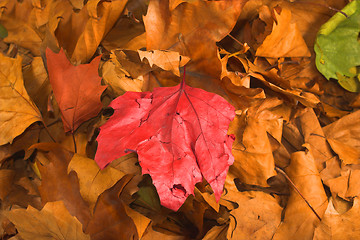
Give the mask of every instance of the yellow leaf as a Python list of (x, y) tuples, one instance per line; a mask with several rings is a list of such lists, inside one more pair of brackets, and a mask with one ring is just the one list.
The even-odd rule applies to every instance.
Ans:
[(68, 166), (68, 172), (72, 171), (76, 171), (79, 181), (80, 189), (80, 193), (84, 200), (90, 204), (90, 208), (93, 209), (95, 205), (99, 195), (103, 193), (105, 190), (110, 188), (117, 182), (126, 174), (112, 167), (108, 167), (102, 170), (97, 165), (94, 160), (84, 157), (76, 153), (71, 160)]
[(0, 54), (0, 145), (12, 142), (14, 138), (22, 133), (28, 126), (37, 121), (41, 121), (41, 114), (36, 106), (30, 98), (25, 89), (22, 75), (21, 66), (22, 59), (19, 57), (13, 59)]
[(268, 36), (266, 38), (260, 47), (257, 49), (256, 54), (258, 56), (277, 58), (282, 57), (310, 57), (311, 54), (298, 28), (296, 23), (291, 23), (291, 11), (285, 8), (284, 7), (279, 15), (275, 9), (274, 13), (276, 17), (277, 23), (274, 23), (272, 33)]
[(81, 240), (90, 240), (90, 236), (83, 233), (81, 223), (74, 217), (70, 215), (63, 202), (58, 201), (56, 202), (48, 202), (40, 212), (38, 210), (30, 206), (26, 209), (17, 209), (5, 213), (6, 217), (15, 225), (21, 237), (25, 240), (31, 240), (35, 239), (42, 240), (74, 240), (72, 239)]
[(142, 62), (145, 57), (149, 62), (150, 68), (154, 64), (163, 69), (167, 71), (171, 71), (173, 73), (177, 76), (181, 76), (180, 75), (179, 67), (183, 67), (186, 63), (190, 61), (190, 58), (185, 56), (181, 56), (178, 52), (168, 51), (155, 50), (151, 51), (144, 51), (138, 50), (139, 55)]

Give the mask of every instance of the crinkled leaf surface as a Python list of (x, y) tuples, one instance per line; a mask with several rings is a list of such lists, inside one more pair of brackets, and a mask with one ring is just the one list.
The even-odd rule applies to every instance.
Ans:
[(217, 200), (219, 200), (228, 169), (233, 162), (233, 157), (231, 153), (231, 149), (234, 139), (227, 134), (228, 126), (235, 114), (233, 106), (220, 96), (206, 91), (188, 86), (184, 82), (174, 87), (155, 88), (153, 92), (128, 92), (114, 100), (110, 105), (114, 109), (114, 113), (107, 123), (100, 128), (100, 133), (97, 139), (98, 143), (98, 148), (95, 158), (100, 167), (104, 168), (107, 164), (133, 150), (137, 151), (143, 174), (150, 174), (157, 189), (162, 205), (176, 211), (184, 202), (189, 195), (193, 193), (195, 184), (202, 180), (202, 176), (209, 182), (215, 194)]
[(98, 75), (98, 68), (100, 60), (100, 57), (96, 57), (91, 63), (77, 66), (73, 66), (66, 57), (65, 52), (61, 49), (58, 55), (47, 48), (46, 52), (48, 72), (49, 72), (49, 78), (57, 101), (61, 111), (61, 115), (64, 126), (64, 130), (73, 132), (84, 122), (97, 115), (102, 107), (100, 96), (107, 86), (101, 86), (101, 79)]
[(332, 17), (327, 23), (322, 26), (319, 32), (315, 43), (316, 61), (317, 69), (328, 79), (333, 78), (338, 79), (341, 86), (346, 89), (353, 92), (360, 92), (360, 76), (357, 67), (360, 66), (360, 44), (358, 37), (360, 30), (360, 1), (353, 1), (345, 7), (342, 11), (348, 15), (348, 18), (339, 12)]

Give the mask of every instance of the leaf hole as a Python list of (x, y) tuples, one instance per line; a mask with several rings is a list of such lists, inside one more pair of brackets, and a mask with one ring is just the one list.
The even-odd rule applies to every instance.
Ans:
[(181, 195), (185, 196), (186, 194), (186, 189), (180, 184), (174, 184), (172, 188), (170, 189), (173, 195), (176, 197), (180, 195)]
[(102, 115), (106, 117), (109, 117), (113, 115), (114, 113), (114, 109), (112, 108), (106, 108), (105, 110), (104, 108)]

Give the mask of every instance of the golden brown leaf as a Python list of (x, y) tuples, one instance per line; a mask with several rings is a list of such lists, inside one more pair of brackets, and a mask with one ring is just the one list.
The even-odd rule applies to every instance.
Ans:
[(154, 230), (152, 223), (146, 230), (141, 240), (152, 240), (156, 239), (173, 240), (185, 240), (188, 239), (184, 236), (182, 236), (174, 234), (168, 234), (164, 233)]
[(0, 18), (0, 22), (4, 25), (8, 32), (8, 36), (3, 40), (9, 43), (14, 43), (18, 45), (27, 49), (30, 49), (32, 53), (36, 55), (40, 55), (40, 46), (45, 34), (44, 31), (44, 26), (47, 22), (50, 3), (53, 0), (41, 1), (36, 1), (27, 0), (23, 1), (10, 1), (3, 7), (4, 11)]
[(268, 36), (265, 39), (261, 46), (257, 49), (256, 54), (258, 56), (277, 58), (282, 57), (310, 57), (311, 54), (298, 28), (296, 23), (292, 23), (291, 11), (286, 8), (282, 9), (280, 15), (275, 9), (274, 12), (276, 21), (273, 25), (272, 33)]
[(26, 209), (20, 209), (12, 210), (4, 214), (10, 219), (10, 221), (14, 223), (21, 237), (25, 240), (41, 239), (42, 240), (90, 240), (90, 236), (83, 233), (81, 223), (74, 217), (70, 215), (63, 202), (59, 201), (55, 202), (50, 202), (45, 205), (41, 211), (39, 211), (30, 206)]
[[(187, 81), (191, 87), (200, 87), (206, 90), (217, 93), (223, 96), (226, 95), (222, 89), (219, 89), (219, 79), (221, 72), (221, 64), (218, 57), (216, 43), (226, 36), (234, 26), (243, 6), (247, 0), (213, 1), (199, 1), (199, 0), (181, 3), (171, 11), (168, 0), (152, 0), (149, 5), (147, 14), (144, 18), (146, 37), (147, 50), (164, 50), (177, 51), (181, 55), (190, 57), (191, 61), (187, 66), (187, 72), (188, 74)], [(169, 76), (166, 76), (164, 81), (169, 85)], [(180, 80), (178, 79), (172, 79), (174, 85)], [(162, 77), (156, 76), (159, 80), (163, 85)]]
[(102, 170), (97, 165), (94, 160), (84, 157), (78, 154), (75, 154), (70, 161), (68, 167), (68, 173), (75, 171), (77, 175), (79, 182), (80, 193), (82, 197), (89, 205), (91, 211), (95, 205), (99, 195), (103, 193), (106, 189), (110, 188), (126, 174), (111, 167), (108, 167)]
[(139, 238), (141, 239), (145, 231), (150, 224), (151, 220), (145, 216), (134, 210), (127, 205), (124, 205), (126, 213), (133, 221), (136, 227)]
[(275, 198), (270, 195), (263, 192), (256, 191), (238, 192), (233, 180), (228, 176), (226, 180), (225, 188), (227, 189), (227, 194), (221, 198), (223, 198), (237, 203), (238, 207), (230, 212), (234, 218), (230, 217), (230, 225), (227, 234), (227, 239), (271, 239), (277, 228), (281, 220), (281, 215), (282, 209)]
[(24, 84), (30, 97), (35, 103), (43, 114), (47, 113), (48, 101), (49, 96), (51, 92), (51, 88), (46, 69), (45, 68), (41, 57), (34, 57), (30, 65), (26, 65), (23, 69), (24, 80)]
[(142, 62), (145, 57), (148, 61), (151, 68), (154, 64), (159, 67), (167, 71), (173, 72), (176, 76), (180, 77), (180, 74), (179, 67), (183, 67), (184, 65), (190, 61), (190, 58), (185, 56), (181, 56), (178, 52), (166, 51), (157, 50), (149, 51), (144, 51), (138, 50), (139, 56)]
[(231, 220), (228, 232), (228, 239), (271, 239), (275, 232), (281, 220), (281, 214), (282, 208), (278, 204), (275, 198), (268, 194), (261, 192), (255, 191), (253, 192), (246, 192), (237, 194), (238, 198), (237, 202), (239, 205), (239, 207), (230, 212), (236, 219), (236, 224)]
[(283, 102), (274, 98), (272, 99), (268, 98), (256, 107), (255, 106), (240, 116), (237, 115), (229, 127), (229, 134), (234, 134), (236, 138), (232, 148), (232, 150), (235, 160), (229, 171), (237, 177), (244, 183), (258, 185), (267, 187), (268, 185), (267, 180), (276, 174), (274, 169), (275, 167), (273, 155), (273, 150), (269, 139), (268, 134), (272, 135), (274, 139), (281, 141), (282, 127), (282, 121), (274, 110)]
[(142, 91), (144, 81), (141, 76), (149, 72), (151, 69), (149, 65), (141, 62), (137, 52), (133, 51), (127, 51), (113, 50), (110, 55), (110, 60), (104, 63), (102, 67), (102, 75), (105, 82), (113, 91), (117, 96), (122, 95), (124, 92), (129, 91), (139, 92)]
[[(109, 51), (117, 49), (125, 49), (134, 50), (141, 49), (146, 47), (146, 38), (144, 26), (143, 24), (132, 19), (126, 16), (121, 16), (118, 20), (114, 26), (102, 41), (101, 44), (105, 49)], [(127, 8), (129, 7), (130, 2), (137, 2), (135, 1), (128, 1)], [(131, 12), (132, 14), (136, 14), (132, 11)]]
[(28, 126), (37, 121), (41, 121), (41, 115), (38, 109), (28, 95), (24, 86), (21, 68), (21, 63), (22, 59), (19, 56), (15, 59), (10, 58), (5, 56), (0, 53), (0, 145), (12, 142), (14, 138), (22, 133)]
[(215, 239), (220, 240), (224, 240), (228, 239), (226, 238), (228, 227), (229, 226), (224, 225), (222, 226), (215, 226), (209, 230), (202, 240), (211, 240)]
[[(321, 218), (326, 210), (327, 198), (316, 166), (315, 161), (310, 149), (309, 150), (296, 152), (291, 155), (291, 162), (290, 166), (286, 168), (286, 172), (301, 193), (314, 209)], [(315, 227), (319, 222), (318, 218), (296, 191), (292, 188), (288, 202), (285, 211), (285, 216), (283, 221), (277, 230), (273, 238), (274, 240), (289, 239), (299, 239), (304, 240), (313, 238)], [(309, 148), (309, 145), (304, 145), (308, 148)]]
[(58, 48), (64, 48), (67, 52), (72, 63), (75, 64), (85, 63), (89, 61), (94, 54), (101, 41), (113, 26), (123, 10), (127, 1), (109, 1), (89, 0), (80, 11), (73, 10), (73, 7), (69, 1), (54, 1), (51, 6), (48, 28), (47, 42), (46, 40), (43, 44), (45, 49), (48, 45), (54, 50), (60, 50)]
[(360, 196), (360, 184), (358, 180), (360, 176), (360, 170), (356, 169), (357, 165), (353, 165), (351, 166), (344, 166), (340, 176), (337, 176), (331, 179), (327, 180), (326, 184), (328, 185), (333, 195), (336, 196), (336, 195), (346, 200), (351, 200), (355, 197)]
[(60, 145), (53, 143), (41, 143), (32, 147), (42, 150), (38, 154), (41, 156), (37, 158), (37, 166), (41, 175), (41, 184), (39, 188), (41, 199), (44, 204), (48, 202), (59, 201), (63, 201), (70, 214), (77, 217), (82, 224), (86, 225), (90, 218), (90, 212), (87, 204), (81, 196), (80, 192), (78, 179), (75, 172), (67, 173), (67, 167), (73, 155), (74, 154), (64, 149)]
[(89, 223), (85, 228), (85, 232), (90, 234), (92, 240), (101, 240), (105, 239), (109, 240), (124, 239), (133, 239), (135, 240), (139, 238), (137, 232), (136, 227), (133, 221), (127, 214), (124, 205), (123, 201), (119, 197), (119, 196), (125, 185), (130, 181), (132, 177), (128, 175), (126, 175), (116, 184), (111, 188), (107, 190), (100, 195), (95, 207), (93, 215)]
[(316, 165), (319, 172), (325, 167), (324, 164), (326, 161), (333, 157), (331, 150), (325, 139), (323, 131), (321, 127), (318, 119), (314, 112), (314, 109), (308, 108), (299, 116), (294, 120), (299, 123), (299, 127), (301, 134), (304, 139), (304, 143), (311, 145), (312, 154), (315, 160)]
[(38, 180), (33, 172), (29, 170), (29, 161), (19, 160), (12, 164), (8, 163), (2, 165), (10, 165), (6, 168), (0, 170), (0, 193), (1, 205), (3, 209), (11, 208), (15, 206), (19, 206), (25, 208), (30, 205), (40, 210), (42, 206), (37, 187), (38, 187)]
[(340, 159), (346, 164), (360, 164), (360, 110), (350, 114), (343, 117), (337, 121), (323, 128), (326, 138), (334, 151), (338, 154)]
[(29, 158), (33, 151), (34, 150), (28, 150), (29, 147), (34, 144), (38, 142), (39, 135), (41, 126), (34, 124), (27, 128), (22, 134), (18, 136), (13, 140), (12, 144), (7, 144), (0, 146), (0, 162), (1, 162), (7, 158), (10, 157), (17, 152), (22, 151), (20, 150), (25, 150), (25, 155), (24, 157), (25, 159)]
[(346, 240), (357, 239), (360, 235), (360, 226), (358, 220), (360, 217), (360, 206), (358, 197), (354, 199), (353, 207), (348, 211), (340, 215), (334, 208), (332, 201), (329, 201), (328, 207), (320, 224), (315, 230), (314, 236), (313, 240), (329, 240), (327, 239), (336, 240)]

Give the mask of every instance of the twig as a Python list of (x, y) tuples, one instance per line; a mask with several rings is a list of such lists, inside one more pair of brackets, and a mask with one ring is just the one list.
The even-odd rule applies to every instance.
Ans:
[(283, 170), (278, 167), (275, 167), (275, 170), (282, 174), (287, 180), (293, 188), (300, 196), (306, 203), (310, 208), (319, 220), (321, 221), (321, 217), (319, 216), (315, 210), (305, 198), (301, 193), (296, 186), (289, 177)]

